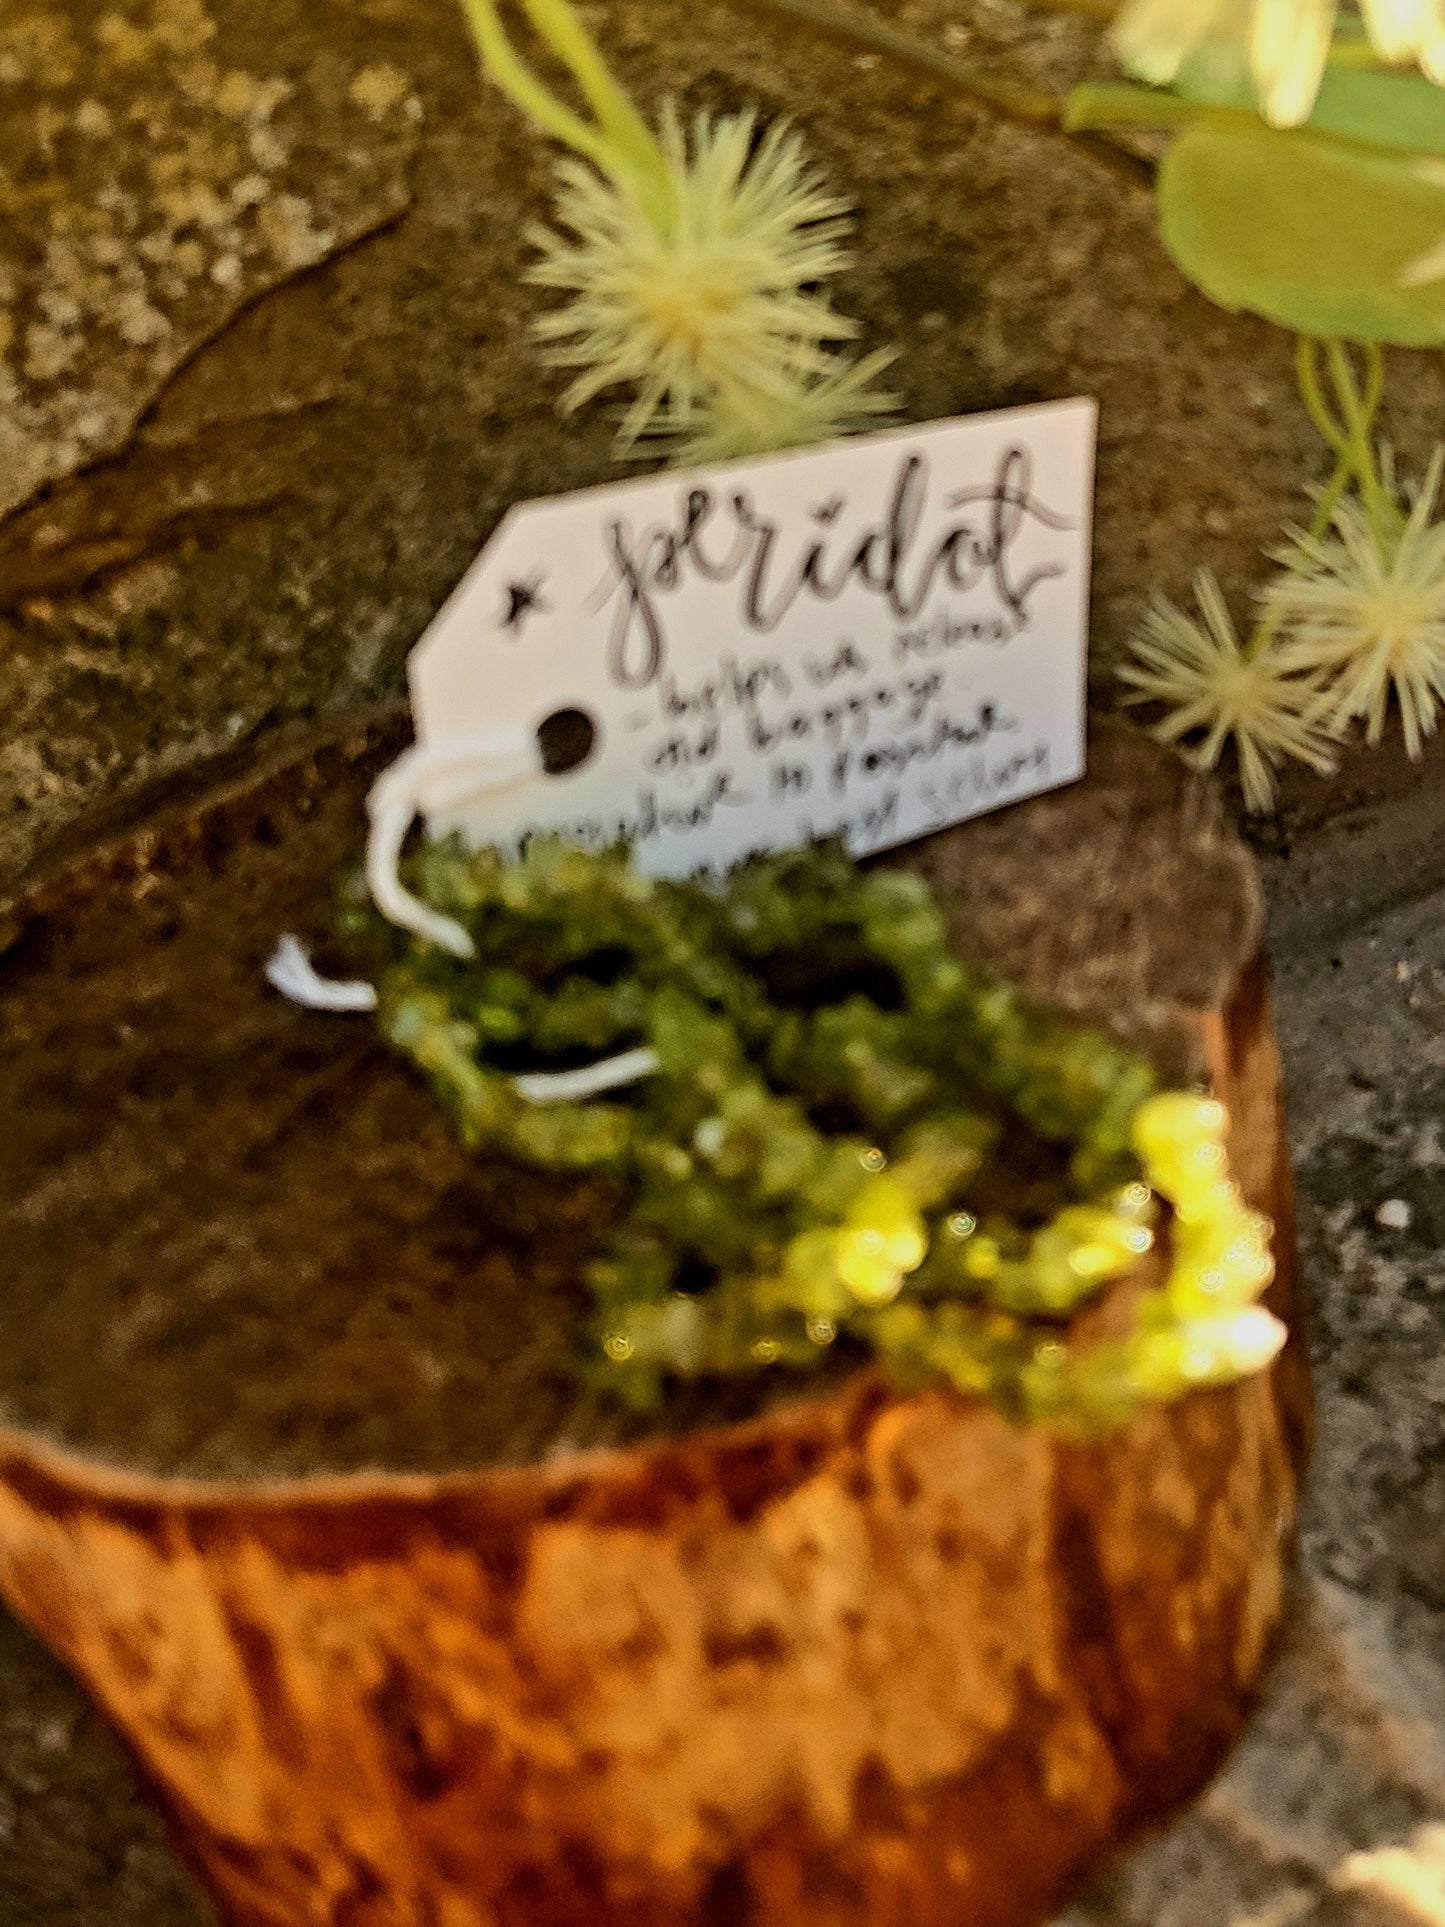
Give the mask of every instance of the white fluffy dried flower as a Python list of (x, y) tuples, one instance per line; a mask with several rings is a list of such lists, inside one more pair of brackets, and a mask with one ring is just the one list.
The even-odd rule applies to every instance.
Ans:
[(535, 325), (552, 362), (578, 371), (564, 398), (570, 410), (615, 387), (634, 391), (620, 430), (624, 447), (658, 428), (678, 436), (697, 457), (758, 452), (847, 431), (840, 425), (886, 411), (888, 399), (870, 393), (879, 358), (848, 364), (830, 346), (855, 336), (857, 325), (834, 311), (817, 284), (844, 265), (847, 208), (807, 160), (796, 133), (776, 126), (758, 138), (751, 113), (695, 120), (690, 145), (669, 109), (659, 135), (666, 173), (642, 196), (624, 177), (607, 177), (581, 161), (562, 165), (557, 231), (533, 232), (543, 256), (530, 277), (568, 298)]
[(1245, 805), (1252, 812), (1270, 811), (1275, 802), (1275, 771), (1287, 758), (1301, 761), (1320, 774), (1332, 774), (1331, 733), (1326, 721), (1328, 698), (1317, 678), (1297, 670), (1269, 643), (1249, 653), (1242, 647), (1217, 580), (1210, 571), (1200, 571), (1195, 586), (1201, 621), (1161, 597), (1156, 599), (1131, 645), (1132, 657), (1117, 672), (1130, 691), (1125, 701), (1159, 703), (1165, 712), (1151, 730), (1160, 740), (1181, 746), (1197, 767), (1214, 768), (1229, 741), (1236, 746)]
[(1445, 449), (1437, 450), (1408, 516), (1398, 515), (1382, 530), (1357, 498), (1349, 497), (1336, 508), (1328, 531), (1319, 537), (1297, 533), (1279, 558), (1285, 569), (1269, 593), (1267, 611), (1284, 638), (1287, 657), (1294, 669), (1328, 678), (1333, 725), (1363, 718), (1369, 743), (1380, 741), (1392, 694), (1399, 707), (1407, 752), (1414, 759), (1433, 730), (1445, 692), (1445, 525), (1432, 521), (1445, 461)]

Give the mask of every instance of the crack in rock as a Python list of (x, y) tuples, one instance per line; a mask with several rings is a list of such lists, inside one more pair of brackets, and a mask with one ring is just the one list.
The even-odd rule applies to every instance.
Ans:
[(332, 57), (283, 74), (267, 70), (267, 36), (255, 23), (218, 25), (202, 0), (122, 0), (96, 9), (91, 0), (54, 0), (0, 23), (0, 518), (67, 476), (124, 447), (170, 378), (246, 304), (395, 219), (411, 201), (407, 175), (422, 110), (407, 75), (391, 65), (361, 66)]

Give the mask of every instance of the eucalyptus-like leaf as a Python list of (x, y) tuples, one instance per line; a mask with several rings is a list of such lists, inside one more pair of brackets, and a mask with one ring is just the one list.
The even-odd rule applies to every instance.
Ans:
[[(1445, 156), (1445, 90), (1416, 74), (1333, 67), (1325, 73), (1307, 131), (1350, 142), (1423, 155)], [(1208, 43), (1185, 62), (1171, 90), (1187, 101), (1253, 112), (1256, 96), (1240, 61), (1223, 57)]]
[(1177, 266), (1213, 300), (1230, 311), (1247, 310), (1299, 333), (1409, 346), (1435, 346), (1445, 342), (1445, 278), (1421, 280), (1421, 267), (1438, 254), (1445, 235), (1445, 167), (1439, 160), (1410, 157), (1311, 133), (1197, 121), (1171, 145), (1160, 169), (1158, 191), (1163, 239)]

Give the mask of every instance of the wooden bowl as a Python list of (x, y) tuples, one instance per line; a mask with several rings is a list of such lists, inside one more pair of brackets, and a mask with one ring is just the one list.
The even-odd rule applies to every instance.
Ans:
[[(234, 1923), (280, 1927), (1010, 1927), (1045, 1920), (1108, 1851), (1185, 1800), (1218, 1763), (1249, 1714), (1280, 1613), (1309, 1415), (1300, 1350), (1292, 1345), (1270, 1374), (1157, 1411), (1098, 1443), (1065, 1443), (939, 1388), (904, 1397), (870, 1371), (738, 1422), (471, 1469), (195, 1479), (106, 1462), (104, 1431), (63, 1445), (20, 1423), (0, 1431), (0, 1592), (87, 1686), (134, 1752), (180, 1843)], [(265, 1209), (266, 1146), (339, 1163), (314, 1195), (348, 1184), (345, 1126), (373, 1084), (353, 1081), (343, 1105), (260, 1127), (231, 1163), (202, 1129), (176, 1140), (177, 1086), (209, 1093), (218, 1135), (272, 1103), (305, 1033), (309, 1078), (329, 1053), (373, 1081), (380, 1060), (354, 1025), (286, 1008), (259, 980), (267, 945), (282, 928), (322, 930), (335, 864), (359, 839), (365, 783), (402, 739), (390, 715), (342, 727), (161, 807), (55, 871), (12, 907), (0, 977), (0, 1094), (21, 1146), (0, 1184), (13, 1335), (19, 1343), (86, 1249), (84, 1218), (104, 1192), (121, 1242), (144, 1238), (152, 1196), (225, 1222)], [(1279, 1226), (1273, 1308), (1289, 1319), (1295, 1285), (1289, 1190), (1252, 871), (1206, 786), (1139, 738), (1100, 726), (1085, 783), (936, 839), (909, 854), (945, 892), (967, 951), (1150, 1046), (1175, 1076), (1201, 1064), (1230, 1108), (1239, 1179)], [(17, 1372), (8, 1411), (25, 1420), (28, 1378)], [(123, 1359), (97, 1399), (125, 1401)], [(392, 1259), (383, 1237), (374, 1259), (380, 1289)]]

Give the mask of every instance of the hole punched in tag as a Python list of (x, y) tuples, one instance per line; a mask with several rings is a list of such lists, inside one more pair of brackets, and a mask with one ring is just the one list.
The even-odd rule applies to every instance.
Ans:
[(550, 776), (566, 774), (578, 768), (591, 757), (600, 732), (594, 718), (581, 708), (567, 707), (553, 712), (537, 726), (536, 735), (544, 773)]

